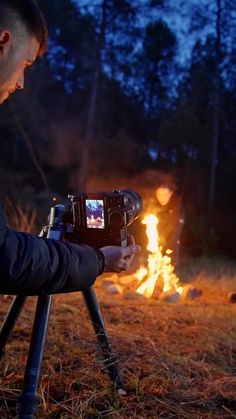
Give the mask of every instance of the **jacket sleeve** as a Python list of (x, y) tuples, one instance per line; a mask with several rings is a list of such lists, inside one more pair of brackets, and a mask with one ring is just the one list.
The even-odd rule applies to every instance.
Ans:
[(103, 267), (103, 261), (99, 252), (86, 245), (77, 245), (51, 239), (42, 238), (29, 234), (16, 232), (6, 227), (3, 211), (0, 205), (0, 293), (11, 295), (21, 294), (27, 295), (51, 294), (86, 290), (92, 286), (97, 276), (102, 273)]

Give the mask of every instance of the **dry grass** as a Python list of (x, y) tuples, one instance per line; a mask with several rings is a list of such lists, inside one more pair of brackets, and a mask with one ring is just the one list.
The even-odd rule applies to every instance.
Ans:
[[(118, 355), (127, 389), (127, 395), (121, 397), (116, 394), (104, 370), (95, 336), (80, 293), (54, 296), (40, 385), (40, 402), (39, 418), (114, 418), (118, 419), (169, 418), (216, 419), (236, 417), (236, 304), (229, 303), (227, 298), (229, 291), (236, 291), (236, 266), (219, 260), (203, 260), (199, 261), (187, 261), (181, 268), (181, 278), (195, 285), (203, 291), (201, 297), (195, 300), (171, 304), (153, 299), (145, 300), (138, 297), (131, 299), (124, 296), (111, 296), (105, 293), (102, 283), (102, 278), (98, 279), (96, 289), (105, 322), (115, 351)], [(12, 335), (12, 339), (0, 364), (1, 371), (0, 392), (0, 417), (8, 419), (15, 416), (16, 401), (22, 387), (24, 369), (36, 298), (29, 297)], [(1, 297), (0, 318), (3, 319), (10, 302), (10, 296), (6, 299)]]
[(9, 226), (11, 226), (11, 228), (15, 230), (24, 232), (31, 233), (35, 231), (36, 217), (36, 211), (37, 210), (28, 208), (20, 203), (14, 203), (8, 196), (5, 201), (5, 212), (8, 222)]

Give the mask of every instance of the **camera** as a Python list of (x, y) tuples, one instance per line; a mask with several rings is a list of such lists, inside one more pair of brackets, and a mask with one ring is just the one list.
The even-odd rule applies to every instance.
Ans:
[(63, 221), (67, 227), (64, 233), (64, 238), (69, 241), (77, 243), (84, 243), (99, 248), (108, 245), (126, 246), (128, 237), (127, 227), (137, 218), (143, 209), (143, 205), (141, 197), (135, 192), (131, 190), (114, 190), (110, 192), (88, 193), (83, 193), (76, 195), (69, 195), (70, 203), (66, 209)]

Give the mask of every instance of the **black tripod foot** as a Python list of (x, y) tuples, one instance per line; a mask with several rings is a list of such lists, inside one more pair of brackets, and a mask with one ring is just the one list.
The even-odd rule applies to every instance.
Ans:
[(94, 330), (103, 353), (104, 360), (104, 364), (117, 391), (125, 392), (124, 388), (124, 384), (120, 370), (118, 366), (117, 357), (114, 355), (107, 332), (103, 321), (98, 302), (94, 289), (91, 286), (91, 288), (83, 292), (83, 297), (88, 309)]
[(36, 416), (38, 410), (39, 402), (39, 396), (36, 394), (33, 395), (31, 392), (27, 393), (28, 392), (24, 392), (20, 397), (18, 403), (18, 419), (34, 419)]

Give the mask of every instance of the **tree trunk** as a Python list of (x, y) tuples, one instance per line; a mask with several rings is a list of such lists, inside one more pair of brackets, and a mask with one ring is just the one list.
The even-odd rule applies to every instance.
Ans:
[(11, 104), (10, 108), (12, 113), (13, 119), (22, 139), (26, 146), (29, 152), (32, 161), (35, 167), (38, 172), (42, 182), (45, 191), (47, 192), (49, 191), (49, 187), (46, 175), (37, 157), (33, 147), (30, 141), (30, 140), (29, 136), (22, 123), (20, 119), (14, 106)]
[(98, 45), (96, 53), (94, 67), (94, 71), (92, 77), (92, 82), (90, 98), (89, 103), (88, 112), (84, 142), (81, 152), (81, 160), (79, 172), (78, 177), (78, 185), (79, 191), (86, 191), (86, 187), (89, 170), (89, 159), (91, 147), (93, 141), (94, 135), (94, 129), (96, 113), (96, 105), (98, 92), (98, 88), (101, 69), (101, 60), (104, 43), (106, 26), (106, 15), (108, 3), (108, 0), (104, 0), (102, 7), (102, 17)]
[(220, 75), (221, 53), (221, 24), (222, 4), (222, 0), (216, 0), (217, 4), (216, 29), (216, 46), (215, 50), (216, 54), (216, 59), (214, 91), (213, 114), (213, 123), (212, 146), (211, 159), (210, 174), (209, 197), (208, 205), (209, 209), (212, 209), (214, 205), (216, 188), (216, 175), (218, 160), (218, 155), (219, 133), (219, 120), (220, 98)]

